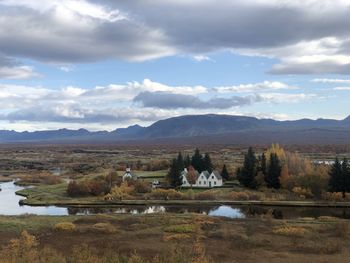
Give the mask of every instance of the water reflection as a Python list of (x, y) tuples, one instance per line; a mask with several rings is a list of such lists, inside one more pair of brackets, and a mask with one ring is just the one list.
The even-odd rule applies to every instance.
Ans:
[(212, 216), (221, 216), (231, 218), (251, 218), (265, 216), (271, 216), (277, 219), (287, 219), (307, 217), (317, 218), (321, 216), (329, 216), (350, 219), (350, 208), (316, 208), (306, 207), (302, 208), (294, 207), (276, 207), (254, 206), (239, 206), (235, 207), (226, 205), (208, 206), (122, 206), (106, 208), (102, 207), (78, 208), (71, 207), (69, 208), (53, 206), (43, 207), (20, 206), (19, 201), (24, 197), (17, 196), (15, 192), (25, 188), (20, 186), (16, 186), (13, 181), (5, 183), (0, 183), (0, 187), (3, 191), (0, 191), (0, 215), (17, 215), (26, 214), (49, 215), (85, 215), (106, 213), (109, 214), (149, 214), (172, 213), (179, 213), (184, 214), (188, 213), (205, 214)]

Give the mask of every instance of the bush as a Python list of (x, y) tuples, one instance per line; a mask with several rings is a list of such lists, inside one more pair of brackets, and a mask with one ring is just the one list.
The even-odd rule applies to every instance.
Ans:
[(135, 182), (134, 187), (136, 193), (147, 193), (151, 192), (151, 188), (149, 183), (143, 180), (140, 180), (140, 179)]
[(60, 222), (62, 223), (58, 223), (54, 226), (54, 230), (59, 231), (74, 231), (76, 228), (75, 224), (74, 224), (70, 222)]
[(165, 190), (167, 189), (153, 189), (152, 192), (147, 195), (148, 198), (156, 200), (178, 200), (183, 199), (183, 194), (173, 189)]
[(294, 187), (292, 190), (292, 192), (299, 196), (299, 197), (304, 199), (305, 198), (312, 198), (313, 196), (313, 195), (310, 189), (308, 188), (298, 187)]
[(93, 230), (104, 233), (109, 234), (115, 233), (116, 231), (116, 229), (112, 224), (108, 223), (97, 223), (92, 226)]
[(214, 193), (209, 190), (210, 191), (204, 191), (196, 194), (195, 197), (196, 200), (215, 200), (216, 198), (214, 194)]
[(284, 226), (277, 228), (273, 230), (273, 233), (281, 235), (289, 236), (294, 237), (299, 237), (303, 236), (308, 232), (305, 228), (301, 227), (290, 226), (288, 225), (284, 225)]
[(335, 202), (344, 201), (344, 199), (342, 193), (338, 192), (327, 192), (322, 195), (322, 198), (327, 201), (331, 201)]
[(177, 233), (181, 234), (192, 233), (196, 232), (195, 231), (195, 226), (193, 225), (187, 224), (183, 224), (185, 225), (176, 225), (167, 227), (163, 230), (166, 232)]

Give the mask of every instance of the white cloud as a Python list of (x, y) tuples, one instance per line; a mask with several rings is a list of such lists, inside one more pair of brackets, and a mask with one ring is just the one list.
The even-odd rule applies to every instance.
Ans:
[(319, 79), (321, 78), (315, 78), (317, 79), (313, 79), (312, 82), (321, 83), (341, 84), (345, 83), (343, 84), (348, 84), (350, 83), (350, 79), (335, 79), (323, 78)]
[(208, 61), (212, 61), (212, 59), (210, 57), (202, 55), (196, 55), (192, 57), (194, 58), (193, 59), (198, 62)]
[(27, 66), (5, 66), (1, 67), (0, 65), (0, 79), (27, 79), (40, 76), (39, 74), (34, 71), (33, 67)]
[(335, 90), (342, 91), (350, 91), (350, 87), (334, 87), (333, 89)]
[(260, 92), (264, 91), (283, 90), (292, 90), (297, 89), (299, 88), (277, 81), (263, 81), (265, 82), (246, 84), (242, 84), (233, 86), (223, 87), (216, 87), (213, 89), (219, 93), (230, 93), (237, 92), (241, 93), (250, 92)]

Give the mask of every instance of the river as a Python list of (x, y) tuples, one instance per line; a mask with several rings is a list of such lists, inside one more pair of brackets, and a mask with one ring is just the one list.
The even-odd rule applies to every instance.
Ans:
[(105, 213), (134, 214), (169, 213), (191, 213), (206, 214), (212, 216), (221, 216), (231, 218), (248, 218), (270, 214), (275, 218), (280, 219), (286, 219), (308, 217), (317, 218), (321, 216), (330, 216), (350, 219), (350, 208), (317, 208), (307, 207), (303, 208), (295, 207), (277, 207), (255, 206), (238, 206), (236, 207), (224, 205), (208, 206), (128, 206), (108, 208), (103, 207), (83, 208), (71, 208), (52, 206), (26, 206), (19, 205), (19, 201), (24, 198), (15, 194), (15, 192), (25, 188), (25, 187), (15, 185), (14, 182), (7, 182), (5, 183), (0, 183), (0, 215), (21, 215), (25, 214), (46, 215), (84, 215)]

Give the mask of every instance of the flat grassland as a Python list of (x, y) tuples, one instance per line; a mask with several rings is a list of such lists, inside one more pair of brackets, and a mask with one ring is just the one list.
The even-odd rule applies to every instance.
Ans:
[[(343, 220), (326, 217), (313, 220), (306, 218), (288, 221), (276, 220), (269, 218), (257, 218), (248, 220), (230, 219), (190, 214), (182, 215), (164, 214), (156, 215), (106, 215), (84, 216), (34, 216), (30, 215), (15, 217), (0, 216), (0, 246), (6, 246), (10, 240), (19, 236), (21, 231), (26, 230), (38, 239), (40, 247), (50, 247), (67, 257), (76, 245), (85, 244), (98, 253), (110, 253), (106, 251), (125, 255), (129, 255), (136, 252), (145, 259), (152, 259), (156, 254), (161, 254), (176, 247), (182, 251), (190, 251), (195, 243), (200, 243), (203, 247), (206, 257), (214, 262), (310, 262), (345, 262), (350, 255), (350, 222)], [(59, 227), (67, 224), (73, 228)]]

